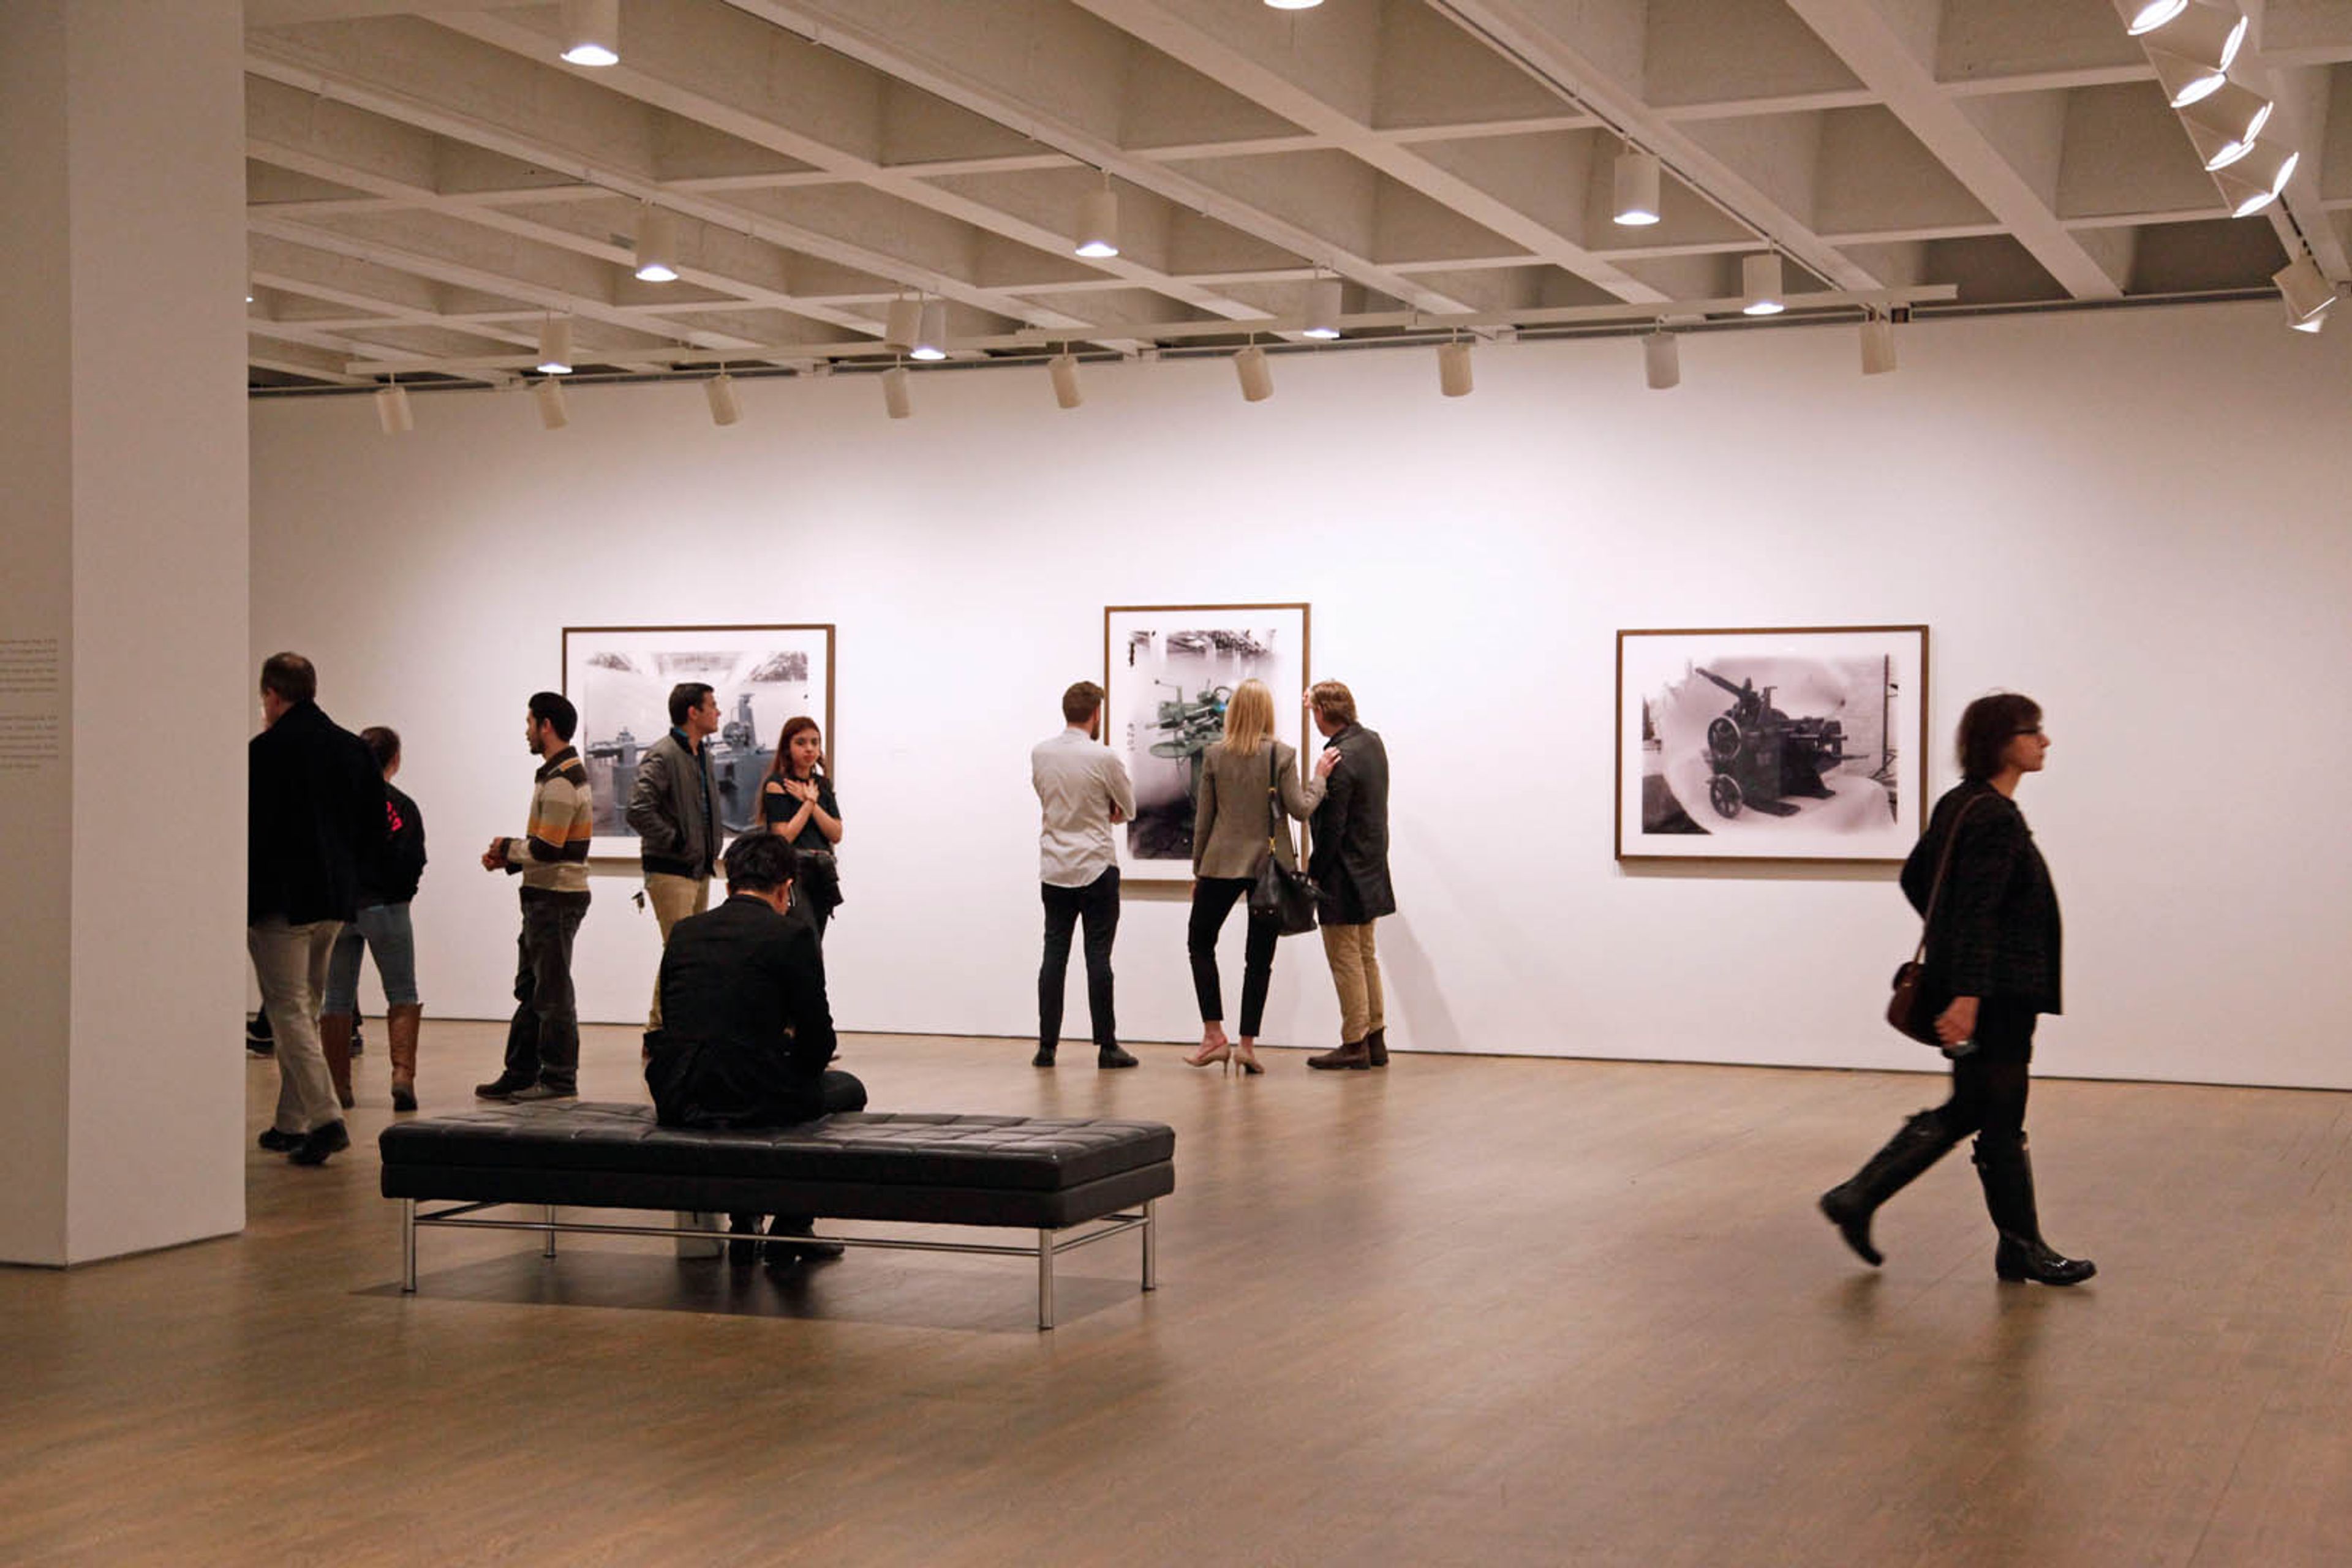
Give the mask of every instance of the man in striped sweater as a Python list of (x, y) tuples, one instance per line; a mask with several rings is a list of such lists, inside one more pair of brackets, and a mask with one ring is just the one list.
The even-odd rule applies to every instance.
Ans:
[(590, 903), (587, 864), (592, 835), (592, 795), (584, 765), (571, 742), (578, 721), (574, 706), (559, 693), (541, 691), (530, 698), (526, 725), (526, 745), (543, 761), (536, 774), (527, 837), (493, 839), (480, 859), (485, 870), (520, 873), (521, 927), (514, 994), (519, 1004), (509, 1026), (503, 1073), (475, 1089), (480, 1099), (515, 1102), (574, 1098), (580, 1038), (570, 962), (576, 932)]

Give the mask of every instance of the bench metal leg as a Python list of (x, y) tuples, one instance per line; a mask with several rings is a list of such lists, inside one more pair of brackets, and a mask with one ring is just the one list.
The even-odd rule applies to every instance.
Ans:
[(1141, 1227), (1141, 1289), (1147, 1292), (1156, 1289), (1156, 1232), (1155, 1202), (1148, 1199), (1142, 1205), (1143, 1221)]
[(417, 1201), (413, 1198), (402, 1199), (402, 1289), (404, 1294), (414, 1294), (417, 1289), (416, 1251), (416, 1219)]
[(1046, 1331), (1055, 1328), (1054, 1276), (1054, 1231), (1041, 1227), (1038, 1233), (1038, 1317), (1040, 1331)]
[(546, 1232), (543, 1257), (550, 1258), (555, 1258), (557, 1249), (557, 1234), (554, 1227), (556, 1221), (556, 1205), (549, 1205), (544, 1206), (544, 1218), (549, 1228)]

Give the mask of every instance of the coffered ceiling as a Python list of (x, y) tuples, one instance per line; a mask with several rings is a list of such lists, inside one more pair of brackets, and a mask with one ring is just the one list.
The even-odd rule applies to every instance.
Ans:
[[(558, 6), (249, 0), (247, 62), (251, 384), (274, 389), (449, 379), (502, 383), (528, 371), (544, 319), (570, 315), (582, 372), (880, 363), (887, 303), (919, 293), (945, 300), (952, 354), (1028, 358), (1063, 342), (1127, 353), (1296, 331), (1313, 279), (1339, 278), (1349, 337), (1454, 319), (1483, 332), (1562, 321), (1562, 308), (1628, 305), (1634, 319), (1740, 294), (1740, 258), (1769, 243), (1785, 254), (1790, 302), (1952, 286), (1955, 310), (2183, 299), (2268, 290), (2272, 273), (2306, 247), (2330, 280), (2352, 277), (2352, 0), (2261, 0), (2235, 78), (2277, 101), (2269, 140), (2303, 153), (2284, 200), (2259, 217), (2233, 219), (2110, 0), (1335, 0), (1289, 12), (1253, 0), (628, 0), (615, 67), (562, 64)], [(1636, 229), (1612, 221), (1612, 168), (1628, 142), (1664, 161), (1662, 222)], [(639, 282), (632, 249), (649, 203), (677, 215), (677, 281)], [(1119, 204), (1120, 254), (1095, 260), (1071, 254), (1080, 202), (1108, 178)]]

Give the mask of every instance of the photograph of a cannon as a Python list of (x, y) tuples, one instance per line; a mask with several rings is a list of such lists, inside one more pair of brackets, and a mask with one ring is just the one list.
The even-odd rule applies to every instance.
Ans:
[(1721, 817), (1735, 817), (1745, 808), (1787, 817), (1798, 810), (1783, 797), (1830, 798), (1832, 792), (1822, 784), (1822, 773), (1846, 762), (1843, 721), (1832, 716), (1794, 719), (1773, 705), (1775, 687), (1766, 685), (1759, 693), (1751, 678), (1737, 684), (1708, 669), (1697, 668), (1696, 672), (1731, 695), (1734, 706), (1709, 722), (1706, 731), (1709, 804)]

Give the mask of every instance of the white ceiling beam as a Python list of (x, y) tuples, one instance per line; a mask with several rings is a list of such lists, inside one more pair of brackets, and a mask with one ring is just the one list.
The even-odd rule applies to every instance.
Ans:
[(1785, 0), (1907, 128), (2011, 233), (2072, 297), (2094, 300), (2121, 298), (2122, 285), (2062, 224), (2046, 197), (2011, 163), (1937, 80), (1930, 65), (1874, 0)]
[(2287, 37), (2311, 41), (2315, 26), (2331, 19), (2316, 13), (2333, 10), (2334, 37), (2340, 41), (2352, 37), (2352, 0), (2341, 0), (2331, 7), (2284, 1), (2243, 0), (2252, 38), (2261, 47), (2235, 70), (2241, 80), (2273, 98), (2273, 130), (2265, 130), (2265, 140), (2301, 150), (2302, 155), (2294, 174), (2267, 216), (2291, 259), (2306, 245), (2316, 265), (2332, 282), (2352, 281), (2352, 259), (2321, 195), (2330, 110), (2332, 80), (2329, 68), (2296, 55), (2284, 60), (2269, 53), (2273, 26), (2279, 26)]

